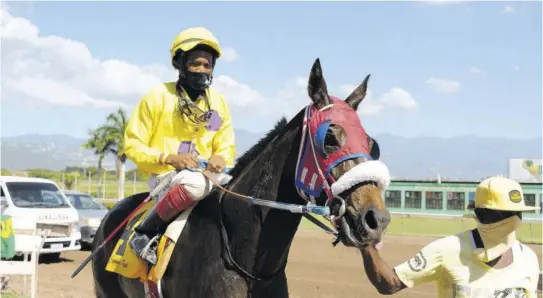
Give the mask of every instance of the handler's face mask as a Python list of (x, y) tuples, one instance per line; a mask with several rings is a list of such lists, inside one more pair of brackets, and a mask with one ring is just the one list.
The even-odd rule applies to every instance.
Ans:
[(475, 251), (475, 257), (485, 262), (489, 262), (504, 254), (514, 243), (516, 239), (516, 232), (520, 226), (522, 220), (517, 216), (512, 216), (497, 222), (488, 224), (478, 223), (478, 230), (484, 245), (484, 248), (477, 248)]

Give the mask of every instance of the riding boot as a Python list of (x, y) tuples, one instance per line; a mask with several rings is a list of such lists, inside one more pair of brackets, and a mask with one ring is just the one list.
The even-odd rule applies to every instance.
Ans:
[(181, 212), (195, 203), (190, 197), (183, 185), (175, 184), (170, 189), (163, 199), (158, 202), (150, 211), (143, 221), (135, 228), (135, 234), (130, 241), (130, 245), (133, 251), (143, 259), (153, 264), (157, 263), (157, 254), (156, 249), (158, 245), (158, 236), (164, 233), (167, 227)]

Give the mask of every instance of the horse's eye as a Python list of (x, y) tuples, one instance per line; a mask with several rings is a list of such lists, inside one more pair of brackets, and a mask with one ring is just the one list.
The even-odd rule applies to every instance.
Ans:
[(370, 146), (370, 156), (371, 156), (373, 160), (379, 160), (380, 156), (380, 148), (378, 142), (373, 138), (368, 135), (366, 136), (367, 138), (368, 143)]
[(346, 142), (347, 135), (342, 127), (334, 124), (331, 124), (327, 132), (326, 133), (324, 145), (324, 150), (327, 155), (331, 154), (339, 150)]

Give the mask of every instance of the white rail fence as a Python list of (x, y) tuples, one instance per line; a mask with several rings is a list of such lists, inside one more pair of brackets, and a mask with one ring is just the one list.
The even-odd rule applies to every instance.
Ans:
[(4, 260), (0, 260), (0, 277), (3, 283), (7, 283), (9, 279), (9, 275), (24, 275), (24, 280), (23, 295), (28, 296), (27, 290), (28, 288), (27, 281), (29, 275), (30, 277), (30, 297), (33, 298), (37, 297), (38, 284), (38, 272), (39, 254), (45, 240), (48, 236), (68, 236), (71, 234), (70, 227), (66, 225), (44, 223), (40, 223), (33, 221), (24, 221), (26, 225), (14, 230), (15, 238), (15, 251), (23, 256), (22, 261)]

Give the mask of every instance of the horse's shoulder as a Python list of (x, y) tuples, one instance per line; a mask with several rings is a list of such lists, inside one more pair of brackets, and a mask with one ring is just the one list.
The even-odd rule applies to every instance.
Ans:
[(133, 209), (137, 207), (140, 204), (148, 197), (150, 193), (148, 192), (140, 192), (142, 193), (137, 193), (127, 197), (121, 200), (116, 204), (114, 206), (111, 210), (115, 209), (114, 208), (123, 210), (127, 208), (129, 209)]
[(141, 192), (143, 193), (138, 193), (125, 198), (119, 201), (113, 206), (109, 210), (105, 217), (103, 218), (102, 222), (110, 223), (112, 218), (115, 223), (119, 222), (123, 220), (147, 198), (150, 192)]

